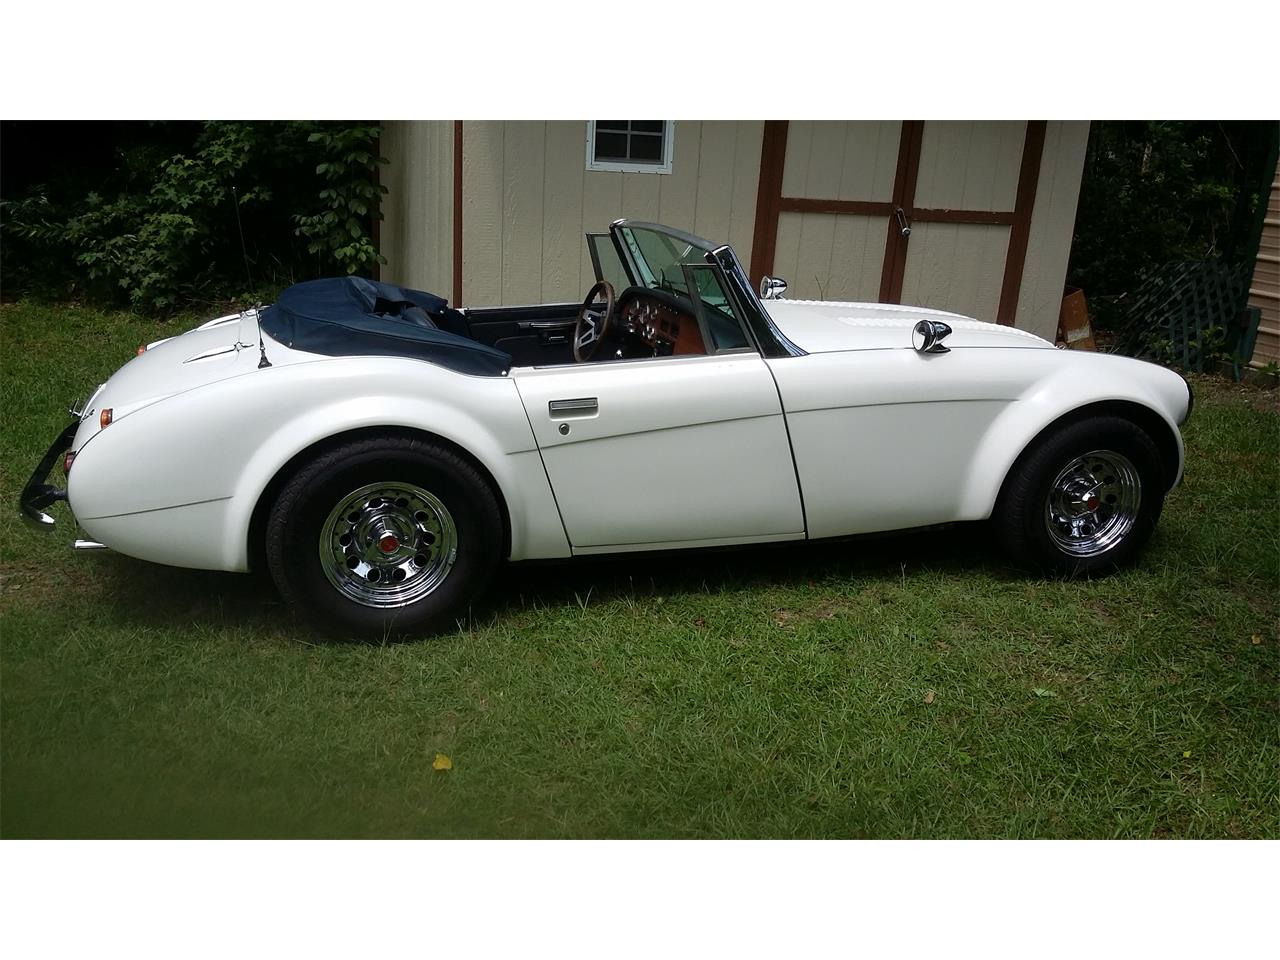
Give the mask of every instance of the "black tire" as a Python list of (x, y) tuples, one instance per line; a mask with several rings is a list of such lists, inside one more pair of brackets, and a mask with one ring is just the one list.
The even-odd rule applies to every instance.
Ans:
[[(1006, 480), (992, 518), (998, 538), (1008, 554), (1019, 564), (1061, 575), (1106, 575), (1133, 559), (1149, 539), (1160, 516), (1168, 484), (1158, 449), (1149, 435), (1132, 422), (1116, 416), (1097, 416), (1072, 423), (1041, 438), (1018, 459)], [(1074, 543), (1071, 531), (1049, 520), (1050, 503), (1060, 506), (1075, 494), (1061, 493), (1051, 501), (1054, 490), (1069, 487), (1069, 480), (1055, 485), (1062, 472), (1096, 453), (1102, 455), (1094, 464), (1105, 468), (1094, 473), (1114, 474), (1105, 465), (1121, 464), (1123, 489), (1130, 490), (1128, 466), (1136, 476), (1139, 500), (1134, 509), (1108, 511), (1108, 504), (1086, 498), (1074, 501), (1082, 512), (1092, 511), (1098, 515), (1095, 525), (1105, 530), (1110, 517), (1122, 516), (1112, 529), (1114, 541), (1083, 535)], [(1092, 551), (1085, 556), (1075, 551)], [(1105, 490), (1122, 489), (1108, 485)]]
[[(284, 485), (271, 510), (266, 527), (266, 554), (269, 570), (283, 598), (335, 639), (378, 641), (396, 640), (453, 629), (488, 583), (501, 555), (503, 539), (501, 512), (491, 485), (470, 462), (438, 444), (406, 437), (384, 436), (354, 441), (323, 454), (304, 466)], [(413, 534), (431, 538), (440, 555), (431, 560), (431, 567), (445, 567), (437, 584), (412, 579), (427, 568), (425, 555), (411, 556), (428, 548), (409, 544), (410, 533), (387, 536), (386, 543), (396, 543), (396, 557), (408, 550), (402, 571), (389, 567), (381, 585), (322, 555), (322, 543), (334, 549), (338, 509), (355, 492), (382, 485), (425, 491), (448, 519), (453, 549), (441, 534), (438, 542), (423, 525), (413, 524)], [(360, 530), (370, 523), (403, 522), (412, 506), (411, 500), (374, 497), (378, 507), (361, 514)], [(392, 572), (403, 580), (409, 570), (405, 587), (429, 591), (399, 606), (387, 606), (391, 599), (378, 593), (402, 588), (390, 582)], [(343, 592), (363, 589), (369, 594), (362, 603)], [(354, 523), (345, 537), (369, 544), (369, 537), (353, 537)], [(372, 561), (367, 567), (369, 577), (377, 576)], [(392, 512), (386, 517), (375, 516), (379, 510)]]

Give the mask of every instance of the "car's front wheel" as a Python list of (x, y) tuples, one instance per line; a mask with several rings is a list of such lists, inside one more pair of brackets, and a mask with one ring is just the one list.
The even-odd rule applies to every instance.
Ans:
[(1115, 416), (1099, 416), (1072, 423), (1043, 439), (1018, 460), (1007, 479), (993, 519), (1002, 544), (1018, 562), (1070, 575), (1107, 573), (1132, 559), (1148, 540), (1161, 513), (1167, 483), (1158, 450), (1148, 434), (1132, 422)]
[(424, 634), (452, 627), (489, 580), (501, 552), (502, 526), (499, 505), (486, 479), (469, 462), (444, 447), (418, 439), (390, 436), (354, 441), (322, 455), (303, 467), (282, 489), (267, 520), (266, 550), (269, 569), (282, 595), (327, 632), (339, 638), (377, 640)]

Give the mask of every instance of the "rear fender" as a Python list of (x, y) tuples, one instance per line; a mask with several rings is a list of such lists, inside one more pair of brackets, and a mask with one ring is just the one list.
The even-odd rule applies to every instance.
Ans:
[[(217, 520), (192, 531), (175, 521), (171, 536), (181, 539), (181, 561), (174, 560), (175, 543), (155, 551), (184, 566), (229, 570), (248, 570), (248, 530), (258, 500), (280, 470), (300, 453), (327, 438), (353, 430), (388, 427), (425, 431), (450, 441), (473, 456), (493, 477), (510, 513), (512, 558), (569, 556), (563, 529), (516, 387), (508, 378), (469, 376), (405, 357), (328, 359), (273, 367), (199, 387), (136, 411), (92, 437), (79, 451), (68, 487), (73, 511), (86, 521), (131, 514), (170, 511), (188, 504), (216, 503)], [(133, 555), (153, 559), (135, 545)]]

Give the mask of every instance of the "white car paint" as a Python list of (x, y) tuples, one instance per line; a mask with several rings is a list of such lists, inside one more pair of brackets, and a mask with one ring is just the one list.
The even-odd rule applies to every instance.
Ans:
[[(660, 549), (696, 540), (702, 543), (804, 538), (804, 523), (778, 390), (763, 359), (754, 353), (675, 357), (513, 371), (574, 550), (615, 547)], [(599, 404), (596, 412), (556, 414), (549, 409), (553, 400), (591, 398)]]
[[(765, 305), (776, 323), (808, 355), (763, 359), (754, 353), (630, 360), (548, 368), (515, 368), (505, 377), (472, 377), (420, 360), (390, 357), (321, 357), (264, 338), (269, 367), (260, 367), (256, 318), (252, 312), (219, 319), (162, 342), (122, 367), (95, 395), (76, 433), (68, 491), (69, 505), (88, 535), (120, 552), (169, 565), (228, 570), (248, 569), (251, 519), (274, 478), (315, 444), (353, 429), (395, 427), (430, 432), (468, 451), (494, 478), (510, 518), (512, 559), (556, 558), (576, 554), (825, 537), (988, 517), (1009, 466), (1037, 433), (1065, 413), (1102, 400), (1134, 403), (1156, 414), (1174, 437), (1180, 476), (1187, 390), (1177, 373), (1126, 358), (1060, 351), (1031, 334), (931, 311), (897, 306), (771, 300)], [(911, 327), (920, 318), (944, 320), (953, 327), (948, 353), (923, 355), (911, 349)], [(551, 400), (596, 398), (597, 410), (552, 416)], [(100, 430), (98, 412), (111, 406), (114, 422)]]
[[(240, 342), (237, 326), (190, 331), (129, 362), (102, 388), (85, 414), (72, 447), (78, 452), (68, 479), (68, 500), (79, 523), (95, 539), (125, 554), (176, 566), (243, 571), (249, 568), (249, 521), (268, 483), (293, 457), (326, 438), (365, 427), (424, 428), (470, 452), (494, 477), (511, 515), (511, 558), (568, 557), (569, 549), (528, 422), (512, 379), (466, 376), (429, 363), (396, 357), (324, 357), (298, 352), (266, 337), (266, 351), (272, 366), (260, 369), (255, 326), (254, 347), (233, 350), (218, 360), (183, 363), (211, 348), (210, 334), (220, 333), (223, 347)], [(97, 411), (112, 406), (114, 421), (105, 429), (99, 428)]]

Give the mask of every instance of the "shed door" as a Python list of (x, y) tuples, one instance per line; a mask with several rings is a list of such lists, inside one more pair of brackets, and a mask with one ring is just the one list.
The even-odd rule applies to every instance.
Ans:
[(789, 280), (791, 297), (907, 303), (950, 310), (1011, 325), (1014, 320), (1045, 131), (1045, 122), (769, 122), (765, 126), (751, 273), (756, 284), (767, 273)]

